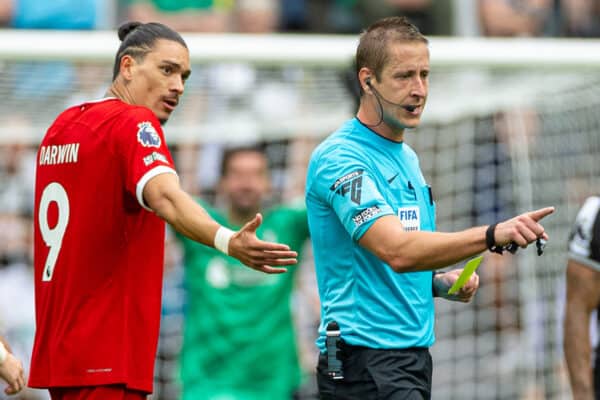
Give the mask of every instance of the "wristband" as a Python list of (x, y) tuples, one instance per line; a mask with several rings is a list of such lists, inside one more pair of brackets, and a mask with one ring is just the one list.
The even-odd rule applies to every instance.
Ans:
[(437, 291), (435, 287), (435, 279), (436, 275), (442, 273), (438, 271), (433, 271), (432, 278), (432, 293), (433, 297), (439, 297)]
[(5, 361), (8, 355), (8, 352), (2, 342), (0, 342), (0, 365), (2, 365)]
[(497, 223), (496, 223), (489, 226), (486, 231), (486, 245), (489, 251), (494, 252), (500, 254), (502, 254), (504, 250), (502, 246), (497, 246), (495, 242), (495, 229), (497, 225)]
[(231, 238), (235, 232), (225, 227), (221, 226), (217, 231), (215, 235), (214, 242), (214, 247), (226, 255), (230, 254), (228, 253), (229, 243)]

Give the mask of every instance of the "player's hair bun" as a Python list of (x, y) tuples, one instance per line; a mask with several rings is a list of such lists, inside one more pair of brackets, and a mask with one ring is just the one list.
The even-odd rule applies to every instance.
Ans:
[(121, 41), (125, 39), (127, 35), (143, 24), (141, 22), (133, 21), (129, 21), (131, 22), (126, 22), (121, 25), (118, 30), (118, 36)]

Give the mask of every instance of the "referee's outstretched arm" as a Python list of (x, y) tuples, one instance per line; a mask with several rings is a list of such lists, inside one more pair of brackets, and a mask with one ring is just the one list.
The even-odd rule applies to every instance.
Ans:
[[(450, 233), (421, 231), (405, 231), (401, 222), (394, 214), (377, 219), (361, 238), (358, 243), (372, 252), (391, 267), (395, 272), (407, 272), (439, 269), (453, 264), (484, 251), (489, 247), (486, 243), (486, 236), (489, 226), (474, 227), (463, 231)], [(494, 245), (500, 247), (507, 245), (513, 242), (520, 247), (524, 247), (540, 238), (548, 241), (548, 236), (539, 221), (554, 212), (554, 207), (547, 207), (519, 215), (511, 219), (498, 223), (491, 233)]]

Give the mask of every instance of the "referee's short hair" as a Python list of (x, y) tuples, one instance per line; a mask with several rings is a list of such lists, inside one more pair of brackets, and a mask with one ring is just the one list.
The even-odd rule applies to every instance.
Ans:
[(368, 68), (373, 71), (375, 76), (379, 81), (380, 75), (389, 58), (388, 50), (388, 46), (391, 42), (398, 41), (416, 41), (428, 44), (427, 38), (421, 34), (418, 28), (414, 25), (404, 16), (393, 16), (384, 18), (377, 21), (371, 25), (361, 34), (356, 53), (356, 75), (364, 67)]

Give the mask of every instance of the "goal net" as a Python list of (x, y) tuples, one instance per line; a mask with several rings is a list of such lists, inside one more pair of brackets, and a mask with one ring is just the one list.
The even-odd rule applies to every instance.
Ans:
[[(455, 231), (479, 224), (489, 224), (524, 211), (552, 204), (557, 212), (544, 223), (551, 238), (544, 255), (538, 258), (534, 249), (521, 249), (514, 255), (486, 255), (479, 271), (482, 285), (472, 304), (457, 304), (440, 300), (436, 302), (436, 343), (432, 349), (434, 364), (433, 399), (563, 399), (569, 392), (561, 345), (567, 236), (577, 210), (584, 198), (600, 189), (600, 83), (598, 42), (543, 40), (503, 40), (431, 38), (430, 95), (421, 127), (406, 134), (406, 141), (419, 153), (424, 175), (432, 187), (437, 204), (438, 230)], [(264, 142), (273, 166), (273, 176), (279, 199), (292, 199), (302, 195), (305, 164), (315, 144), (353, 115), (356, 105), (349, 76), (356, 37), (296, 36), (184, 35), (191, 52), (193, 69), (183, 99), (165, 129), (186, 189), (209, 197), (213, 196), (221, 150), (232, 143)], [(50, 122), (68, 105), (102, 97), (110, 82), (114, 53), (118, 45), (114, 32), (73, 33), (0, 31), (0, 149), (25, 148), (31, 154)], [(313, 341), (315, 316), (301, 307), (296, 310), (305, 325), (300, 331), (303, 341)], [(313, 360), (315, 348), (307, 345), (308, 359)], [(310, 260), (303, 270), (311, 273)]]

